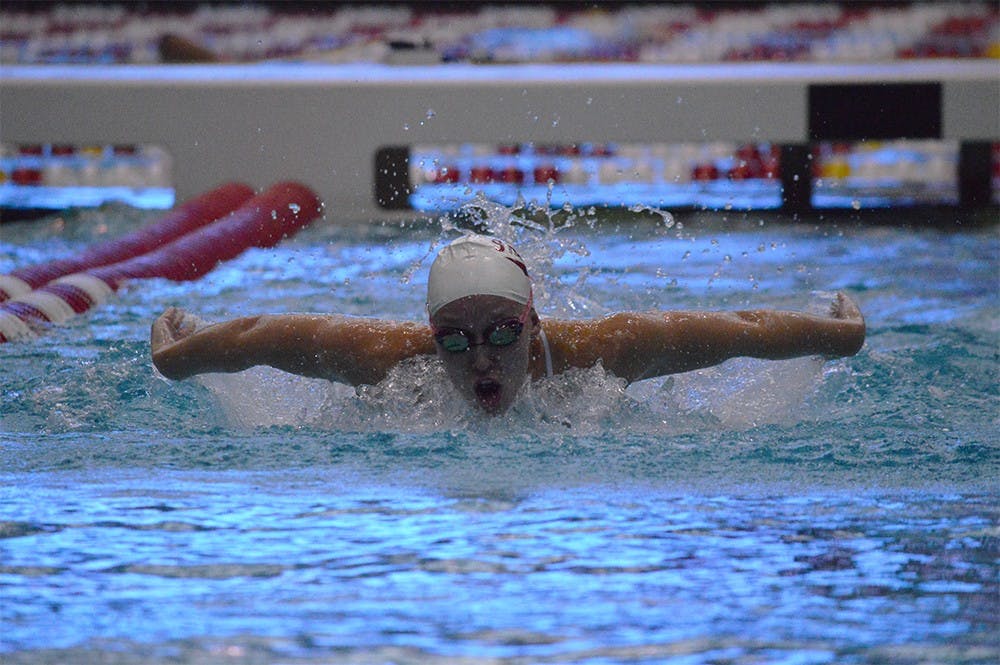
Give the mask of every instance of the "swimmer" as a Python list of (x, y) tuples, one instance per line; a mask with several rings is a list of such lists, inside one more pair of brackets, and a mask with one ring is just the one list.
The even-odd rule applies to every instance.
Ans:
[(438, 355), (451, 382), (468, 401), (492, 415), (509, 409), (524, 382), (600, 363), (606, 371), (629, 382), (711, 366), (737, 356), (779, 360), (811, 355), (842, 357), (857, 354), (865, 339), (865, 321), (855, 302), (839, 292), (827, 316), (768, 310), (720, 312), (679, 311), (623, 312), (592, 320), (541, 320), (534, 307), (531, 282), (524, 262), (511, 245), (489, 236), (465, 235), (443, 248), (430, 269), (426, 302), (429, 324), (332, 315), (288, 314), (244, 317), (197, 329), (194, 317), (180, 309), (170, 307), (151, 326), (151, 343), (153, 364), (167, 378), (178, 380), (202, 373), (241, 371), (257, 365), (268, 365), (291, 373), (358, 386), (379, 383), (395, 365), (416, 355)]

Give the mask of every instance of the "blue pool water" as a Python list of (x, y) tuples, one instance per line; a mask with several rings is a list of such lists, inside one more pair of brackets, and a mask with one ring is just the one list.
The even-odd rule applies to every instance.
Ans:
[[(718, 368), (624, 387), (597, 367), (531, 386), (509, 415), (485, 420), (454, 399), (433, 361), (403, 366), (381, 385), (358, 391), (263, 370), (174, 383), (156, 375), (149, 360), (148, 325), (168, 305), (182, 305), (209, 321), (258, 312), (315, 311), (420, 319), (428, 261), (443, 236), (438, 224), (345, 228), (328, 220), (273, 250), (254, 250), (195, 283), (134, 282), (99, 309), (26, 343), (0, 345), (0, 659), (5, 663), (796, 663), (995, 663), (1000, 655), (998, 382), (1000, 245), (996, 225), (942, 232), (914, 227), (858, 226), (819, 217), (795, 225), (749, 214), (692, 215), (678, 225), (597, 211), (558, 233), (520, 228), (515, 238), (536, 269), (541, 315), (592, 316), (620, 309), (765, 307), (821, 310), (839, 288), (852, 293), (867, 316), (870, 337), (860, 355), (845, 360), (731, 361)], [(132, 228), (146, 213), (110, 208), (0, 228), (0, 271), (56, 257)], [(510, 232), (501, 209), (489, 217), (497, 231)]]

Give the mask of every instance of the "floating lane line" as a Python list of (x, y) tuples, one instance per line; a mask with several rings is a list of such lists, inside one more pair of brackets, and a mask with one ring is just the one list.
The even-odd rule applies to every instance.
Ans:
[(253, 188), (241, 183), (229, 182), (188, 200), (160, 217), (155, 221), (122, 237), (89, 247), (77, 255), (17, 269), (8, 275), (0, 275), (0, 303), (23, 295), (32, 289), (38, 288), (62, 276), (82, 272), (95, 267), (116, 263), (147, 253), (216, 221), (235, 210), (254, 195)]
[(103, 303), (126, 281), (136, 279), (163, 278), (175, 281), (192, 281), (210, 271), (221, 263), (232, 259), (252, 247), (271, 247), (294, 234), (320, 216), (323, 206), (317, 195), (306, 186), (293, 182), (281, 182), (253, 197), (224, 217), (178, 238), (149, 252), (115, 263), (97, 266), (86, 271), (63, 276), (0, 304), (0, 343), (34, 338), (45, 325), (62, 323)]

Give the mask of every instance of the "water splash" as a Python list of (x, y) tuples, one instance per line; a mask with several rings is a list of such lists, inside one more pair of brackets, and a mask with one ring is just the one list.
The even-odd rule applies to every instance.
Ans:
[(512, 437), (547, 435), (601, 436), (627, 430), (634, 435), (673, 436), (711, 429), (737, 431), (768, 424), (795, 422), (822, 379), (823, 361), (812, 357), (778, 363), (745, 359), (732, 360), (718, 367), (627, 385), (624, 380), (605, 371), (600, 364), (525, 384), (509, 412), (497, 417), (487, 416), (465, 400), (450, 383), (439, 359), (423, 355), (398, 364), (380, 384), (355, 389), (321, 380), (303, 378), (262, 366), (233, 375), (203, 375), (196, 380), (209, 391), (224, 426), (247, 430), (283, 426), (345, 432), (432, 434), (438, 432), (476, 432), (502, 441)]
[(440, 221), (442, 238), (432, 247), (432, 251), (468, 229), (459, 227), (455, 221), (460, 220), (478, 232), (498, 238), (515, 246), (525, 261), (532, 277), (536, 307), (550, 315), (563, 316), (585, 312), (605, 313), (604, 308), (587, 294), (586, 284), (592, 270), (586, 266), (577, 267), (575, 276), (567, 277), (557, 264), (577, 257), (582, 258), (590, 256), (590, 251), (579, 234), (571, 234), (570, 230), (582, 224), (592, 228), (595, 217), (593, 209), (579, 211), (568, 204), (559, 208), (553, 208), (548, 200), (545, 204), (527, 202), (520, 196), (513, 206), (506, 206), (478, 193), (474, 198), (461, 206), (455, 215), (442, 217)]
[[(806, 415), (823, 382), (827, 364), (816, 356), (778, 362), (743, 358), (730, 360), (719, 366), (626, 385), (625, 381), (605, 371), (601, 364), (585, 369), (573, 369), (553, 377), (525, 384), (511, 411), (497, 418), (486, 416), (463, 398), (451, 384), (438, 358), (421, 355), (397, 365), (379, 385), (353, 388), (326, 381), (295, 376), (263, 366), (233, 375), (203, 375), (196, 380), (212, 394), (225, 425), (246, 429), (279, 426), (317, 428), (321, 430), (421, 434), (476, 431), (501, 438), (542, 434), (600, 436), (626, 430), (636, 435), (673, 436), (710, 429), (739, 431), (771, 424), (794, 423)], [(521, 245), (529, 262), (559, 242), (558, 228), (531, 223), (523, 226), (508, 223), (513, 210), (491, 203), (492, 224), (507, 223), (503, 228), (490, 227), (501, 238)], [(837, 294), (814, 291), (807, 312), (828, 314)], [(566, 291), (583, 290), (583, 279), (573, 285)]]
[(676, 223), (675, 219), (671, 213), (662, 209), (642, 204), (636, 204), (629, 208), (629, 211), (635, 213), (645, 213), (654, 215), (659, 217), (664, 228), (670, 229), (674, 227)]

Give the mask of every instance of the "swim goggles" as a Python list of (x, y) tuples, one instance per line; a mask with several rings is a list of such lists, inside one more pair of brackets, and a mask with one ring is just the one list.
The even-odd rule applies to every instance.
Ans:
[(489, 326), (483, 333), (483, 341), (472, 343), (469, 332), (456, 328), (440, 328), (432, 327), (432, 331), (437, 342), (446, 351), (452, 353), (460, 353), (468, 351), (471, 347), (486, 344), (496, 347), (504, 347), (515, 343), (520, 337), (532, 305), (530, 296), (524, 310), (518, 318), (503, 319)]

